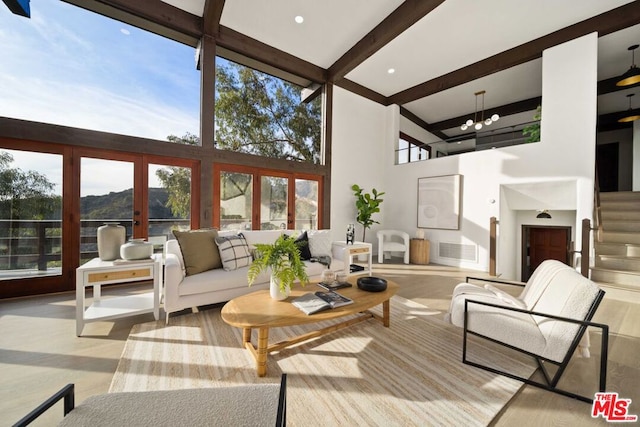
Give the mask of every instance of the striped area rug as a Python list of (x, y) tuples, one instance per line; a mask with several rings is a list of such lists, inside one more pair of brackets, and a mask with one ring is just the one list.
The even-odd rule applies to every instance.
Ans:
[[(386, 328), (376, 321), (371, 320), (269, 355), (267, 377), (256, 377), (254, 362), (247, 350), (241, 349), (241, 330), (228, 326), (221, 320), (219, 308), (172, 318), (168, 327), (161, 321), (137, 325), (131, 330), (109, 392), (175, 389), (279, 382), (281, 373), (288, 373), (287, 402), (287, 420), (290, 425), (364, 425), (405, 426), (446, 425), (457, 426), (487, 425), (519, 389), (522, 383), (462, 364), (461, 359), (461, 330), (438, 319), (439, 313), (419, 304), (395, 295), (391, 301), (391, 326)], [(532, 362), (517, 359), (492, 346), (482, 343), (475, 343), (467, 348), (470, 359), (489, 363), (522, 375), (530, 375), (534, 369)], [(270, 331), (270, 343), (308, 331), (313, 325), (303, 327), (275, 328)]]

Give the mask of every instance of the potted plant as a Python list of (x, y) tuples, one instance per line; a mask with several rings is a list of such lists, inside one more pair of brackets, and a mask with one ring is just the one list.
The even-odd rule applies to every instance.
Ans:
[(373, 196), (368, 193), (363, 193), (363, 189), (356, 184), (353, 184), (351, 188), (356, 196), (357, 222), (363, 225), (363, 242), (365, 241), (366, 229), (371, 227), (374, 223), (379, 224), (379, 222), (372, 219), (373, 214), (381, 211), (379, 207), (383, 200), (379, 197), (385, 194), (384, 192), (379, 192), (374, 188), (372, 191)]
[(255, 244), (255, 259), (249, 267), (248, 274), (248, 282), (250, 287), (254, 282), (260, 273), (270, 268), (271, 272), (270, 293), (271, 297), (278, 300), (283, 300), (287, 298), (289, 294), (291, 286), (296, 279), (300, 281), (303, 286), (309, 282), (304, 263), (301, 259), (298, 245), (293, 237), (289, 237), (283, 234), (276, 239), (274, 243), (270, 244)]

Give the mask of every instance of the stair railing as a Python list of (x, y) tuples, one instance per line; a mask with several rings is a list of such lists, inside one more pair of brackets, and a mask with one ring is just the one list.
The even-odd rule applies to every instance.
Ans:
[(595, 222), (593, 230), (595, 231), (594, 236), (594, 241), (602, 242), (602, 236), (603, 232), (602, 221), (601, 204), (599, 182), (597, 167), (596, 167), (594, 183), (594, 222)]

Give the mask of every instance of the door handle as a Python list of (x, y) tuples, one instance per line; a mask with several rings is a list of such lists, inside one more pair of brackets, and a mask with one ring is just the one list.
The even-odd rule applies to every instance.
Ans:
[(136, 220), (133, 222), (134, 227), (135, 226), (140, 225), (140, 222)]

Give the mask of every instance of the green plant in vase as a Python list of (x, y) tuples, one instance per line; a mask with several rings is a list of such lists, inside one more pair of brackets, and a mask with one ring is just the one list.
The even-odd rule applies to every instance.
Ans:
[(374, 223), (379, 224), (379, 222), (372, 219), (373, 214), (380, 212), (380, 204), (384, 201), (379, 197), (385, 194), (384, 192), (379, 192), (374, 188), (372, 191), (372, 195), (368, 193), (363, 193), (364, 190), (354, 183), (351, 188), (354, 192), (356, 199), (356, 208), (358, 213), (356, 218), (357, 222), (363, 225), (363, 236), (362, 241), (365, 242), (366, 233), (366, 229), (370, 228)]
[(285, 299), (289, 294), (292, 284), (298, 279), (303, 286), (309, 282), (304, 263), (301, 259), (298, 244), (293, 237), (289, 237), (285, 235), (280, 235), (273, 244), (255, 244), (255, 259), (249, 267), (247, 278), (249, 286), (253, 284), (260, 273), (269, 269), (271, 273), (271, 285), (270, 292), (273, 299)]

